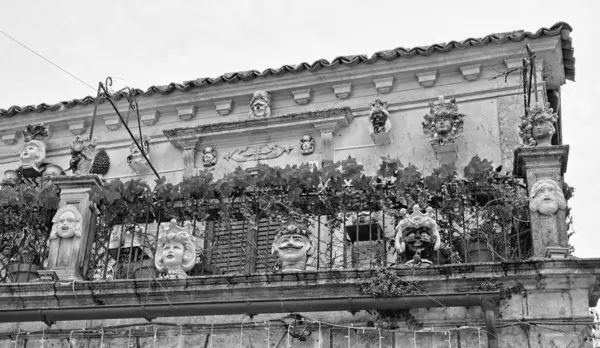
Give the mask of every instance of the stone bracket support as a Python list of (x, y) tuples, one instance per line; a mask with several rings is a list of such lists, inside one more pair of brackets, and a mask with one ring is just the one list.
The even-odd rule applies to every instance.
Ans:
[(3, 134), (1, 137), (3, 142), (7, 145), (12, 145), (16, 143), (17, 141), (17, 137), (19, 133), (17, 130), (13, 130), (9, 132), (11, 133)]
[(309, 103), (311, 99), (311, 89), (309, 88), (310, 89), (295, 90), (291, 92), (295, 101), (298, 105), (304, 105)]
[(141, 120), (144, 125), (149, 126), (156, 124), (159, 118), (160, 114), (161, 113), (157, 110), (154, 110), (146, 112), (145, 113), (141, 115)]
[(83, 119), (81, 120), (69, 121), (68, 123), (70, 132), (75, 135), (80, 135), (84, 133), (86, 129), (85, 125), (85, 121)]
[(374, 79), (373, 82), (377, 91), (380, 93), (384, 94), (388, 93), (393, 89), (394, 77), (390, 76), (391, 77), (387, 77), (378, 79)]
[(420, 85), (424, 87), (431, 87), (435, 84), (438, 75), (437, 70), (433, 70), (433, 71), (422, 72), (420, 73), (416, 73), (417, 78)]
[[(75, 206), (82, 216), (82, 229), (80, 238), (68, 238), (70, 239), (59, 238), (51, 240), (50, 244), (47, 269), (55, 274), (55, 277), (61, 280), (81, 280), (85, 278), (89, 262), (88, 258), (91, 254), (91, 250), (95, 235), (95, 221), (97, 214), (97, 210), (93, 204), (89, 201), (89, 191), (92, 187), (101, 185), (101, 181), (98, 175), (82, 175), (78, 176), (57, 176), (52, 179), (53, 183), (60, 189), (60, 207), (64, 206), (68, 204)], [(53, 277), (52, 273), (49, 272), (48, 276)]]
[(116, 114), (114, 115), (108, 115), (103, 117), (105, 125), (109, 130), (114, 131), (121, 127), (121, 122), (118, 116)]
[(228, 115), (232, 110), (232, 107), (233, 103), (232, 99), (225, 99), (221, 100), (215, 100), (214, 103), (217, 113), (222, 116)]
[(200, 149), (201, 137), (192, 137), (190, 138), (178, 138), (170, 139), (171, 143), (176, 147), (183, 150), (183, 156), (184, 172), (183, 174), (184, 178), (190, 177), (194, 175), (195, 171), (195, 164), (196, 156)]
[(351, 95), (352, 85), (351, 81), (346, 83), (334, 84), (332, 87), (337, 98), (342, 99), (346, 99), (350, 97)]
[(480, 75), (481, 71), (481, 64), (474, 64), (476, 65), (462, 66), (460, 68), (461, 72), (464, 78), (469, 81), (474, 81), (478, 79)]
[(196, 111), (196, 106), (192, 104), (192, 105), (183, 106), (179, 107), (176, 108), (177, 112), (178, 115), (181, 120), (188, 121), (192, 119), (195, 115)]

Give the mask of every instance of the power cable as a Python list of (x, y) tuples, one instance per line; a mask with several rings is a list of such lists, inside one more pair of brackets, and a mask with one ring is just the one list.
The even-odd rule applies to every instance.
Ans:
[(9, 35), (5, 32), (1, 30), (0, 29), (0, 33), (1, 33), (10, 39), (23, 47), (36, 55), (57, 68), (75, 79), (81, 83), (85, 85), (95, 91), (96, 89), (84, 81), (60, 66), (50, 60), (34, 50), (30, 48), (16, 39)]

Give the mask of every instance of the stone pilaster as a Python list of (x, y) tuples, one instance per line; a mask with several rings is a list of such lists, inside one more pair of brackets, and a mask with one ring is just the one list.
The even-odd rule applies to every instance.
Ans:
[(532, 197), (532, 189), (541, 180), (553, 180), (558, 186), (559, 192), (554, 196), (560, 200), (562, 194), (562, 185), (567, 166), (569, 148), (569, 145), (553, 146), (526, 148), (517, 148), (514, 152), (514, 175), (526, 178), (530, 202), (531, 223), (534, 257), (566, 257), (568, 249), (568, 240), (566, 220), (566, 205), (551, 214), (547, 212), (544, 213), (535, 208), (536, 197)]
[(82, 216), (81, 227), (81, 238), (61, 238), (51, 239), (48, 260), (48, 270), (54, 271), (58, 279), (65, 280), (70, 280), (83, 279), (87, 272), (88, 262), (88, 258), (91, 254), (91, 250), (95, 235), (97, 210), (89, 200), (89, 190), (95, 186), (101, 185), (101, 181), (98, 175), (82, 175), (78, 176), (57, 176), (52, 179), (53, 183), (60, 189), (60, 208), (68, 204), (75, 206)]
[(323, 162), (328, 161), (334, 161), (333, 135), (338, 127), (338, 121), (333, 121), (331, 122), (324, 122), (314, 123), (315, 128), (320, 131), (321, 137), (321, 145), (323, 156), (322, 158)]

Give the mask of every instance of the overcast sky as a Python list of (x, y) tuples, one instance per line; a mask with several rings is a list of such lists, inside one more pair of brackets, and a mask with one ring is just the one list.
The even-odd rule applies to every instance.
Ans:
[[(600, 76), (597, 63), (600, 59), (600, 25), (597, 18), (600, 8), (599, 0), (541, 1), (395, 1), (313, 0), (287, 1), (115, 1), (5, 1), (0, 1), (0, 29), (93, 86), (108, 76), (118, 77), (114, 87), (130, 86), (140, 88), (205, 77), (215, 77), (226, 72), (276, 67), (324, 58), (330, 60), (340, 55), (371, 54), (377, 50), (419, 46), (483, 36), (491, 33), (522, 29), (533, 31), (564, 20), (572, 25), (576, 62), (576, 83), (569, 82), (562, 89), (564, 143), (572, 145), (566, 181), (576, 188), (576, 196), (570, 201), (576, 234), (571, 239), (578, 257), (599, 257), (600, 227), (594, 218), (599, 216), (600, 172)], [(57, 102), (96, 93), (91, 89), (0, 34), (0, 107)]]

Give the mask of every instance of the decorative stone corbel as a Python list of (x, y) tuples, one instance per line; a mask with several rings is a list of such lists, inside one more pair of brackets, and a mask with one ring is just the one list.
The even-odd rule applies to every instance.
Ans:
[(504, 59), (504, 62), (508, 70), (509, 69), (515, 69), (523, 66), (523, 58), (521, 57), (514, 57), (516, 58), (512, 58)]
[(196, 110), (196, 106), (192, 104), (192, 105), (181, 106), (176, 108), (178, 115), (181, 120), (188, 121), (192, 119), (195, 115)]
[(120, 127), (121, 123), (119, 117), (116, 115), (107, 115), (103, 117), (105, 125), (109, 130), (114, 131), (118, 129)]
[(433, 71), (422, 72), (416, 74), (418, 80), (421, 86), (426, 87), (430, 87), (434, 85), (436, 81), (437, 77), (437, 70), (433, 70)]
[(145, 112), (145, 113), (141, 115), (141, 121), (142, 121), (144, 125), (149, 126), (153, 125), (158, 121), (160, 114), (161, 113), (157, 110), (152, 110), (154, 111)]
[(478, 79), (480, 75), (481, 71), (481, 64), (474, 64), (476, 65), (462, 66), (460, 68), (461, 72), (464, 78), (469, 81), (474, 81)]
[(191, 137), (189, 138), (169, 138), (170, 142), (176, 147), (183, 150), (183, 157), (184, 170), (183, 177), (190, 177), (194, 175), (195, 169), (195, 162), (196, 156), (200, 149), (201, 138), (197, 137)]
[(352, 86), (351, 82), (346, 82), (348, 83), (343, 83), (332, 85), (332, 87), (337, 98), (342, 99), (346, 99), (350, 97), (351, 96), (351, 92)]
[(311, 90), (310, 88), (308, 89), (296, 90), (291, 92), (294, 98), (295, 102), (299, 105), (304, 105), (309, 103), (311, 99)]
[(382, 78), (378, 79), (374, 79), (373, 82), (377, 91), (384, 94), (388, 93), (393, 89), (394, 77), (392, 76), (390, 77)]
[(224, 116), (229, 114), (232, 110), (232, 106), (233, 102), (232, 99), (224, 99), (220, 100), (215, 100), (214, 103), (216, 110), (217, 111), (219, 115)]
[(1, 137), (3, 142), (7, 145), (11, 145), (15, 144), (17, 140), (16, 141), (19, 131), (15, 130), (13, 130), (9, 132), (11, 133), (3, 134)]
[(83, 119), (81, 120), (69, 121), (68, 123), (70, 132), (75, 135), (80, 135), (84, 133), (86, 129), (85, 125), (85, 121)]

